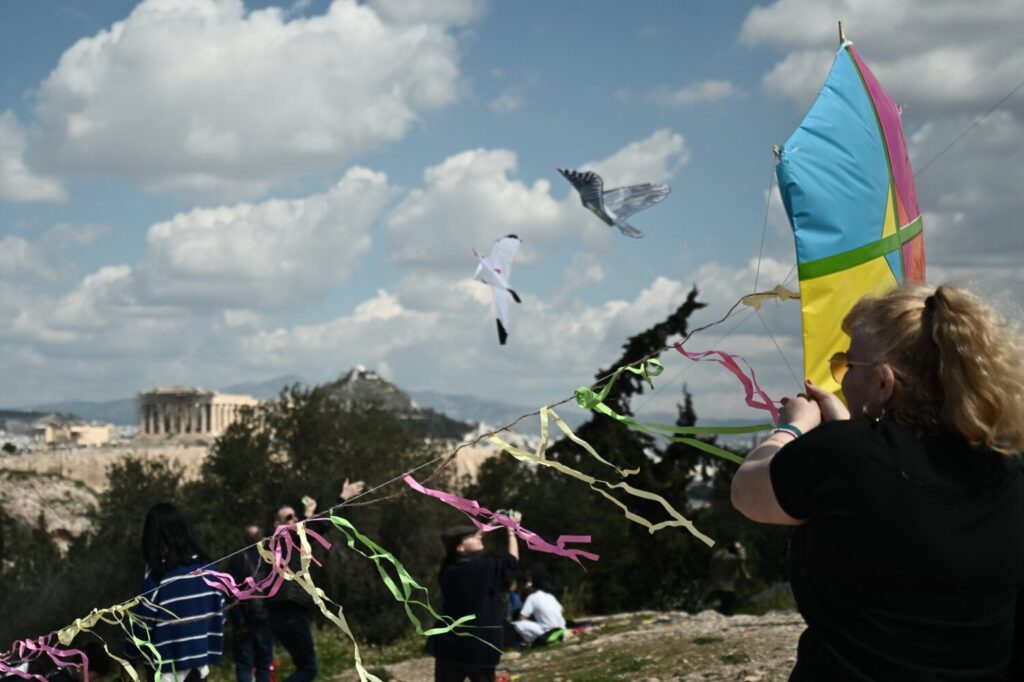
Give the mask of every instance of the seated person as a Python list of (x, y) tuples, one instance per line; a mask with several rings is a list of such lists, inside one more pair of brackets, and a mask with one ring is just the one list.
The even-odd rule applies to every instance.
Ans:
[(563, 613), (563, 607), (555, 596), (549, 592), (545, 574), (535, 568), (531, 573), (528, 585), (532, 590), (524, 602), (518, 619), (512, 623), (518, 634), (528, 643), (532, 645), (545, 644), (555, 640), (550, 637), (556, 632), (560, 632), (562, 637), (554, 637), (559, 640), (564, 636), (564, 630), (566, 623)]

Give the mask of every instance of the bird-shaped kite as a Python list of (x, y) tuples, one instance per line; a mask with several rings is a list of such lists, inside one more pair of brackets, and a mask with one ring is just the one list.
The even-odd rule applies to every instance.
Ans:
[(473, 278), (491, 286), (496, 313), (498, 335), (500, 344), (505, 345), (508, 336), (509, 322), (509, 298), (521, 304), (519, 296), (509, 285), (512, 263), (520, 248), (520, 240), (514, 233), (494, 241), (488, 256), (481, 256), (474, 248), (474, 253), (480, 261)]
[(634, 238), (642, 238), (644, 233), (626, 222), (629, 217), (663, 200), (670, 193), (670, 187), (662, 184), (647, 183), (604, 191), (603, 178), (591, 171), (581, 172), (569, 169), (557, 169), (579, 192), (582, 204), (596, 215), (608, 225), (617, 227), (624, 235)]

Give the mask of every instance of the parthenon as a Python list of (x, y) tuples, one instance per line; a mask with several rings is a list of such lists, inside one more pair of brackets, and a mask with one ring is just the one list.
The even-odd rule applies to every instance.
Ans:
[(139, 413), (140, 417), (139, 433), (147, 435), (177, 435), (181, 434), (219, 436), (233, 423), (240, 418), (240, 409), (244, 407), (256, 407), (259, 401), (249, 396), (224, 394), (193, 387), (167, 386), (138, 394)]

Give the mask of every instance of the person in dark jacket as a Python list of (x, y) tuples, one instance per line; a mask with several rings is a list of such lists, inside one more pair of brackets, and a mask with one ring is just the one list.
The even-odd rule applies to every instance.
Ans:
[[(225, 604), (223, 594), (205, 583), (202, 576), (192, 574), (210, 560), (194, 540), (184, 517), (174, 505), (162, 502), (152, 507), (146, 515), (142, 537), (142, 554), (147, 564), (141, 594), (159, 609), (143, 604), (133, 609), (139, 619), (133, 622), (133, 631), (136, 637), (153, 644), (162, 660), (158, 682), (194, 682), (208, 677), (210, 666), (219, 663), (223, 652), (223, 631)], [(141, 653), (130, 644), (128, 654), (137, 659), (142, 657), (155, 674), (153, 652)]]
[[(276, 641), (282, 645), (292, 658), (296, 670), (282, 682), (311, 682), (318, 674), (318, 664), (308, 614), (313, 602), (309, 594), (293, 581), (285, 581), (276, 595), (266, 600), (270, 628)], [(309, 497), (304, 497), (302, 501), (304, 508), (304, 518), (300, 519), (291, 505), (284, 505), (277, 509), (274, 518), (275, 526), (288, 525), (312, 517), (316, 510), (316, 501)], [(361, 493), (366, 485), (363, 481), (351, 482), (345, 478), (338, 500), (343, 502)], [(290, 568), (296, 572), (299, 568), (299, 557), (296, 552), (292, 557)]]
[[(269, 624), (275, 640), (282, 645), (292, 658), (295, 669), (283, 682), (311, 682), (318, 674), (318, 664), (308, 616), (308, 612), (313, 603), (311, 598), (295, 581), (288, 580), (283, 583), (275, 596), (266, 599)], [(293, 524), (300, 520), (293, 507), (286, 505), (278, 508), (274, 518), (275, 526)], [(293, 553), (290, 568), (296, 572), (300, 566), (298, 553)]]
[[(248, 599), (238, 603), (229, 611), (234, 629), (234, 662), (237, 682), (260, 682), (269, 682), (270, 670), (273, 660), (273, 636), (270, 628), (268, 611), (263, 599)], [(257, 583), (268, 574), (269, 566), (262, 561), (255, 545), (262, 537), (260, 527), (252, 523), (244, 529), (244, 540), (247, 548), (230, 559), (228, 571), (239, 585), (247, 578), (252, 577)]]
[[(435, 658), (435, 682), (493, 682), (503, 646), (504, 615), (503, 593), (518, 563), (519, 551), (516, 534), (509, 528), (507, 551), (498, 555), (484, 555), (482, 532), (473, 526), (459, 525), (448, 528), (441, 537), (446, 553), (438, 578), (443, 597), (442, 614), (456, 619), (471, 613), (476, 618), (458, 631), (473, 634), (476, 638), (451, 632), (431, 637), (427, 649)], [(517, 522), (521, 520), (521, 514), (511, 511), (510, 516)]]

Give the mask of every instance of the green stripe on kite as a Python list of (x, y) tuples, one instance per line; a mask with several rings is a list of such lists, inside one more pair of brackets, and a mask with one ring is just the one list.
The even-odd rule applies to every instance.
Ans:
[(799, 277), (800, 281), (822, 277), (858, 266), (885, 255), (900, 248), (901, 244), (908, 242), (922, 232), (923, 226), (922, 218), (920, 216), (911, 223), (886, 237), (849, 251), (800, 264), (798, 268)]

